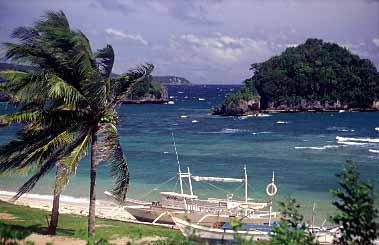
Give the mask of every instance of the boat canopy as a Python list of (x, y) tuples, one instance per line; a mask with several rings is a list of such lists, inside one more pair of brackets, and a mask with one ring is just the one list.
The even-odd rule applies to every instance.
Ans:
[(196, 199), (199, 197), (195, 195), (193, 195), (183, 194), (175, 192), (160, 192), (160, 195), (168, 196), (172, 196), (181, 197), (188, 199)]
[(241, 183), (245, 181), (244, 179), (232, 178), (213, 177), (193, 176), (192, 174), (191, 178), (196, 181), (202, 181), (219, 182), (236, 183)]

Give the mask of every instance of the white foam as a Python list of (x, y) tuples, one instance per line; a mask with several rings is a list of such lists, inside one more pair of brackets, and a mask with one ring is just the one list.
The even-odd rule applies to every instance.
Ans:
[(176, 98), (173, 96), (168, 97), (171, 99)]
[[(85, 198), (79, 198), (70, 196), (62, 195), (61, 195), (60, 199), (62, 202), (75, 203), (89, 203), (89, 200)], [(33, 194), (32, 194), (28, 193), (30, 194), (25, 194), (21, 197), (27, 198), (41, 200), (53, 200), (53, 196), (51, 195)], [(18, 193), (14, 192), (4, 191), (0, 191), (0, 195), (3, 195), (11, 197), (15, 196)]]
[(379, 127), (377, 127), (376, 126), (375, 131), (378, 131), (379, 133)]
[(180, 91), (176, 92), (179, 94), (183, 94), (185, 92)]
[(185, 95), (184, 99), (188, 99), (190, 97), (186, 96)]
[(333, 148), (337, 148), (341, 146), (335, 145), (326, 145), (324, 146), (313, 146), (309, 147), (297, 146), (293, 147), (296, 149), (306, 149), (319, 150), (323, 150)]
[(167, 154), (170, 153), (166, 151), (164, 152), (163, 153), (163, 154)]
[(186, 115), (181, 115), (180, 118), (188, 118), (188, 116)]
[(223, 128), (220, 133), (230, 134), (242, 132), (244, 130), (232, 128)]
[(344, 141), (341, 141), (337, 142), (338, 144), (351, 145), (361, 146), (364, 145), (368, 145), (368, 143), (356, 142)]
[(196, 120), (192, 120), (192, 123), (198, 123), (200, 121)]
[(275, 123), (280, 124), (287, 124), (289, 122), (287, 121), (278, 121)]
[(251, 133), (254, 135), (261, 134), (270, 134), (274, 132), (267, 131), (263, 131), (261, 132), (255, 132)]
[(350, 129), (345, 127), (338, 127), (334, 126), (332, 127), (328, 127), (327, 130), (333, 130), (341, 132), (352, 132), (356, 131), (354, 129)]
[(372, 153), (379, 153), (379, 150), (371, 149), (367, 150)]
[(205, 98), (198, 98), (199, 101), (205, 101)]
[(270, 117), (273, 115), (268, 114), (260, 113), (256, 116), (259, 117)]
[(358, 138), (346, 137), (336, 136), (336, 140), (339, 142), (348, 142), (348, 141), (353, 142), (357, 142), (374, 143), (379, 143), (379, 138)]
[(168, 103), (166, 103), (171, 105), (176, 103), (173, 101), (168, 101)]

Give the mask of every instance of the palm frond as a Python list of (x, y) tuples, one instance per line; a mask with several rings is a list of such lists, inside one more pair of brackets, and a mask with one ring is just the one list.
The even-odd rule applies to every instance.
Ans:
[(79, 144), (73, 150), (69, 152), (69, 154), (62, 159), (60, 163), (61, 165), (61, 171), (58, 176), (57, 176), (55, 185), (57, 193), (60, 193), (65, 187), (68, 183), (69, 181), (69, 177), (70, 177), (76, 173), (76, 170), (79, 162), (85, 155), (88, 149), (88, 147), (90, 136), (90, 131), (88, 131), (88, 132)]
[(69, 30), (70, 28), (69, 23), (66, 16), (63, 11), (48, 11), (43, 17), (42, 15), (42, 19), (36, 23), (36, 29), (40, 32), (46, 31), (50, 31), (52, 29), (62, 29)]
[(120, 144), (119, 139), (118, 133), (117, 129), (114, 124), (110, 123), (104, 123), (100, 125), (100, 129), (97, 134), (98, 143), (97, 143), (96, 147), (98, 150), (99, 160), (107, 161), (110, 166), (111, 170), (111, 174), (113, 178), (113, 183), (112, 192), (121, 203), (126, 199), (126, 195), (129, 187), (129, 176), (128, 165)]
[(96, 54), (95, 55), (96, 59), (100, 72), (104, 78), (108, 78), (111, 74), (114, 62), (114, 51), (111, 45), (108, 44), (105, 48), (98, 50)]
[(21, 111), (15, 112), (10, 114), (0, 115), (0, 120), (4, 120), (4, 121), (9, 123), (14, 122), (20, 123), (23, 122), (43, 121), (45, 113), (45, 111), (41, 110), (34, 110), (30, 111)]
[(15, 201), (24, 194), (32, 190), (41, 177), (42, 177), (48, 173), (54, 166), (57, 161), (59, 161), (62, 149), (60, 149), (49, 155), (48, 159), (45, 160), (43, 164), (39, 167), (36, 173), (25, 183), (18, 189), (17, 194), (10, 200)]
[(155, 67), (151, 64), (146, 64), (138, 67), (134, 69), (129, 71), (128, 73), (121, 75), (121, 77), (114, 79), (112, 79), (111, 84), (111, 92), (112, 96), (111, 103), (116, 104), (120, 103), (125, 96), (133, 89), (133, 85), (137, 83), (145, 80), (150, 78), (150, 75), (154, 68)]
[(30, 80), (32, 75), (26, 72), (10, 70), (3, 70), (5, 71), (0, 71), (0, 77), (1, 77), (7, 81), (5, 82), (0, 83), (0, 90), (5, 91), (12, 94), (14, 93), (22, 87), (26, 85)]
[(37, 37), (38, 39), (39, 35), (38, 31), (31, 27), (18, 27), (12, 32), (11, 37), (19, 39), (22, 43), (34, 43), (36, 39)]
[(22, 161), (18, 167), (20, 169), (27, 167), (33, 159), (37, 158), (42, 154), (47, 152), (51, 152), (56, 149), (60, 147), (62, 147), (72, 142), (72, 135), (67, 129), (51, 139), (40, 147), (39, 147), (33, 151), (25, 158)]
[(62, 79), (59, 77), (55, 75), (51, 75), (48, 79), (50, 86), (48, 93), (49, 98), (54, 99), (61, 99), (66, 103), (64, 104), (75, 106), (81, 102), (86, 101), (86, 99), (83, 94), (74, 87), (66, 82)]
[(114, 148), (110, 157), (111, 173), (113, 180), (112, 192), (117, 198), (120, 202), (121, 202), (125, 201), (129, 187), (130, 178), (126, 158), (123, 152), (120, 144), (119, 144)]

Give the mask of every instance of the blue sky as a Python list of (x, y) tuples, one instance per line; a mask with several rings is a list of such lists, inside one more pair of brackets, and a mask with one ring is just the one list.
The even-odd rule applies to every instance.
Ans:
[(308, 38), (319, 38), (337, 43), (346, 47), (362, 57), (371, 59), (378, 69), (379, 65), (379, 1), (371, 0), (219, 0), (124, 0), (68, 0), (64, 1), (52, 0), (40, 0), (28, 1), (14, 0), (10, 1), (0, 0), (0, 42), (10, 41), (9, 35), (14, 28), (19, 26), (30, 25), (48, 10), (63, 10), (68, 17), (72, 28), (82, 30), (90, 39), (93, 49), (103, 48), (108, 43), (114, 47), (116, 54), (114, 72), (120, 73), (145, 62), (153, 63), (156, 67), (154, 74), (183, 76), (194, 83), (239, 83), (251, 75), (249, 68), (252, 63), (264, 61), (274, 55), (278, 55), (287, 47), (302, 43)]

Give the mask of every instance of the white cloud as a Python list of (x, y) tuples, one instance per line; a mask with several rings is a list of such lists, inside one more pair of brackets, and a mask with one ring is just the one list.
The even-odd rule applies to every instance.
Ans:
[(379, 38), (373, 38), (372, 41), (373, 42), (375, 46), (379, 47)]
[(128, 34), (122, 31), (115, 29), (111, 28), (107, 28), (106, 30), (105, 28), (105, 32), (109, 35), (117, 39), (130, 39), (138, 42), (143, 45), (148, 46), (149, 44), (142, 36), (137, 34), (138, 35)]
[(242, 37), (236, 37), (220, 34), (222, 33), (218, 33), (213, 36), (203, 37), (193, 34), (184, 34), (180, 36), (180, 39), (184, 41), (192, 47), (192, 49), (203, 56), (205, 55), (216, 60), (229, 63), (240, 61), (246, 57), (250, 57), (250, 59), (261, 58), (266, 58), (271, 54), (271, 50), (269, 44), (265, 41), (259, 40), (255, 40), (250, 38)]

